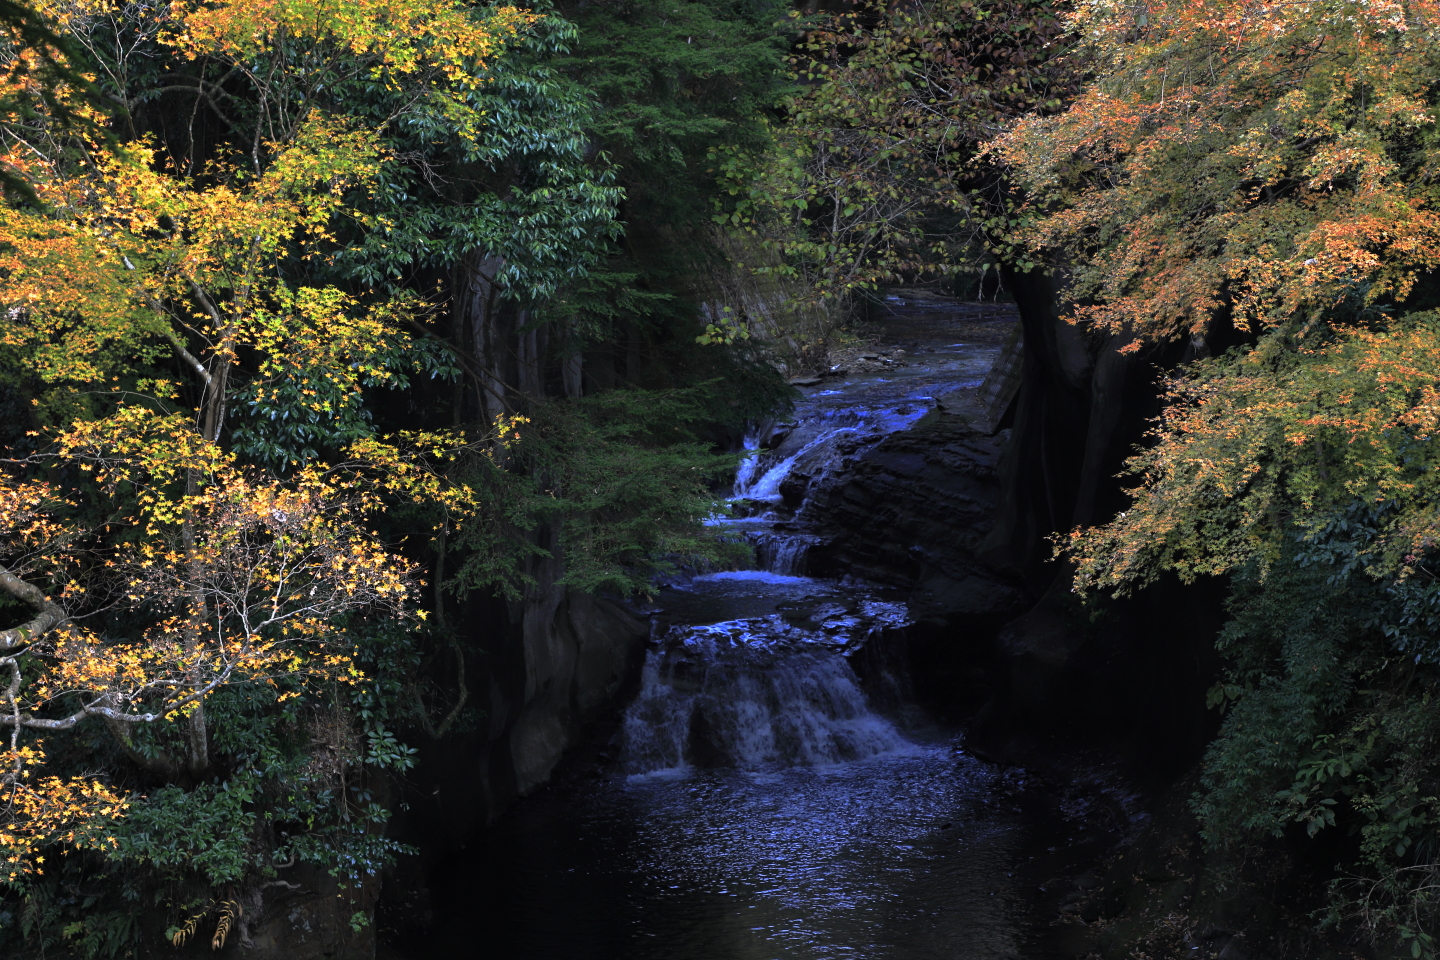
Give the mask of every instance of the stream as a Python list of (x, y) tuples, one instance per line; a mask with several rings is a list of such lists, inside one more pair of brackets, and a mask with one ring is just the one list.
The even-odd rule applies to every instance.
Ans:
[(655, 598), (654, 631), (638, 692), (621, 717), (559, 783), (516, 805), (465, 858), (466, 868), (440, 897), (444, 917), (432, 956), (546, 960), (974, 960), (1071, 956), (1083, 949), (1083, 923), (1061, 924), (1075, 873), (1114, 840), (1085, 799), (1021, 770), (994, 766), (968, 752), (961, 730), (932, 718), (914, 702), (905, 655), (905, 597), (849, 578), (824, 579), (807, 576), (807, 553), (816, 542), (803, 491), (887, 435), (908, 428), (954, 392), (976, 390), (997, 357), (1015, 319), (1004, 306), (898, 302), (881, 326), (881, 343), (857, 369), (805, 386), (792, 421), (756, 431), (733, 490), (736, 515), (713, 521), (756, 546), (757, 568), (674, 578)]

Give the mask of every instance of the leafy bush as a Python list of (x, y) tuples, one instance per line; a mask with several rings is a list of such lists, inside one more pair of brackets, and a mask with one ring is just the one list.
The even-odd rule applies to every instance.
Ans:
[(1231, 665), (1210, 700), (1227, 711), (1222, 731), (1207, 753), (1202, 790), (1194, 802), (1209, 843), (1234, 854), (1234, 863), (1264, 839), (1338, 832), (1345, 838), (1326, 922), (1358, 924), (1374, 940), (1406, 940), (1417, 956), (1435, 955), (1430, 934), (1440, 922), (1440, 666), (1435, 654), (1433, 629), (1415, 630), (1416, 610), (1430, 610), (1436, 593), (1434, 580), (1392, 582), (1365, 573), (1352, 562), (1358, 538), (1369, 538), (1377, 527), (1348, 520), (1330, 525), (1332, 539), (1293, 544), (1262, 580), (1252, 569), (1240, 577), (1230, 605), (1234, 616), (1219, 642)]

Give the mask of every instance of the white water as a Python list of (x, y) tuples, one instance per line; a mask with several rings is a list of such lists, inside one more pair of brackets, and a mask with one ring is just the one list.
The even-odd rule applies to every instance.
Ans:
[(777, 659), (727, 655), (723, 643), (687, 642), (682, 649), (662, 648), (650, 652), (644, 669), (642, 690), (625, 715), (623, 734), (625, 765), (630, 774), (685, 769), (695, 766), (725, 766), (754, 771), (773, 766), (824, 765), (865, 758), (911, 746), (889, 721), (873, 713), (847, 660), (829, 649), (795, 653)]
[[(804, 398), (796, 411), (797, 428), (772, 450), (747, 437), (734, 496), (769, 501), (712, 521), (756, 542), (760, 570), (711, 573), (670, 584), (660, 598), (670, 630), (647, 657), (642, 693), (625, 717), (619, 762), (630, 776), (602, 776), (577, 789), (544, 791), (512, 810), (483, 855), (471, 848), (457, 855), (457, 876), (487, 883), (458, 899), (452, 938), (426, 956), (563, 960), (1012, 960), (1052, 956), (1030, 948), (1015, 917), (1030, 822), (1012, 802), (994, 803), (995, 772), (963, 751), (958, 737), (919, 725), (900, 732), (872, 710), (845, 656), (864, 641), (888, 642), (906, 618), (902, 605), (860, 598), (852, 585), (798, 576), (825, 567), (824, 540), (776, 496), (792, 466), (818, 492), (836, 467), (929, 410), (931, 395), (983, 376), (996, 347), (944, 349), (953, 332), (944, 326), (925, 340), (940, 349), (881, 384), (862, 378)], [(863, 654), (853, 659), (869, 691), (883, 697), (885, 669)]]
[(801, 454), (797, 453), (770, 467), (755, 481), (742, 488), (737, 481), (737, 495), (753, 500), (768, 501), (777, 501), (781, 499), (779, 488)]
[(773, 458), (766, 452), (759, 450), (758, 441), (752, 437), (745, 438), (745, 450), (754, 452), (745, 458), (738, 469), (732, 496), (759, 501), (777, 502), (781, 500), (780, 486), (798, 462), (807, 457), (815, 459), (817, 454), (823, 455), (842, 438), (860, 434), (860, 426), (848, 424), (823, 431), (791, 455), (765, 466)]
[[(626, 712), (622, 733), (624, 764), (630, 774), (676, 772), (698, 767), (726, 767), (752, 771), (770, 768), (822, 766), (864, 759), (913, 747), (889, 721), (873, 712), (850, 664), (840, 652), (845, 632), (856, 628), (857, 620), (835, 621), (817, 635), (796, 643), (794, 632), (773, 616), (715, 622), (670, 636), (647, 656), (640, 694)], [(823, 584), (805, 577), (808, 555), (818, 538), (804, 534), (746, 531), (756, 550), (757, 570), (719, 572), (696, 577), (679, 591), (686, 594), (714, 587), (752, 592), (770, 602), (797, 600)], [(842, 438), (859, 435), (866, 419), (843, 410), (837, 418), (823, 417), (824, 425), (796, 451), (783, 458), (761, 448), (759, 435), (747, 435), (743, 444), (748, 454), (738, 468), (732, 496), (772, 504), (761, 520), (772, 519), (782, 499), (779, 487), (799, 461), (834, 462), (836, 445)]]
[(759, 438), (753, 434), (747, 434), (743, 441), (743, 448), (747, 451), (747, 455), (738, 466), (736, 478), (732, 491), (732, 496), (739, 497), (753, 482), (762, 456), (759, 445)]
[(780, 571), (774, 571), (768, 569), (725, 571), (707, 574), (694, 578), (693, 583), (710, 583), (722, 581), (749, 581), (771, 585), (800, 585), (812, 582), (808, 578), (788, 575)]
[(763, 569), (787, 576), (801, 576), (806, 575), (809, 549), (815, 545), (816, 538), (803, 535), (794, 535), (779, 533), (750, 533), (750, 539), (755, 548), (757, 562)]

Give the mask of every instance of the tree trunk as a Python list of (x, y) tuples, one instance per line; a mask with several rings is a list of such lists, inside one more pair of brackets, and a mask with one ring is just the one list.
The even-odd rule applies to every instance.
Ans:
[(504, 263), (503, 258), (473, 250), (461, 258), (456, 267), (456, 305), (461, 329), (469, 332), (470, 350), (477, 368), (472, 372), (477, 380), (478, 403), (482, 418), (488, 422), (510, 409), (507, 387), (506, 362), (512, 355), (502, 320), (500, 289), (494, 279)]
[(546, 343), (545, 331), (531, 321), (529, 310), (519, 310), (516, 316), (516, 338), (518, 342), (518, 389), (524, 399), (541, 398), (544, 394), (544, 351)]
[(625, 363), (625, 379), (631, 387), (639, 387), (643, 373), (643, 359), (641, 351), (642, 343), (638, 326), (633, 320), (628, 320), (626, 330)]
[(574, 399), (579, 398), (583, 391), (583, 355), (577, 351), (566, 355), (562, 361), (562, 377), (565, 396)]

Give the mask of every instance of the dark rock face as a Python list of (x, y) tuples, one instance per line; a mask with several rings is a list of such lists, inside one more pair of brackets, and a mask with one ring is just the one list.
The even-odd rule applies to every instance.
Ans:
[(555, 586), (552, 577), (549, 587), (542, 583), (524, 602), (507, 605), (477, 600), (466, 612), (466, 629), (482, 637), (486, 654), (467, 670), (471, 696), (482, 716), (478, 729), (462, 730), (422, 747), (422, 763), (413, 777), (424, 795), (423, 808), (411, 811), (405, 826), (432, 838), (444, 849), (493, 821), (514, 799), (525, 796), (544, 784), (584, 724), (615, 705), (624, 687), (634, 680), (651, 625), (620, 603)]
[(975, 425), (975, 413), (934, 411), (909, 429), (891, 435), (862, 452), (825, 478), (824, 486), (812, 490), (801, 517), (818, 519), (829, 542), (811, 553), (811, 570), (822, 573), (847, 574), (909, 590), (912, 615), (920, 622), (938, 626), (993, 626), (1022, 609), (1024, 597), (1013, 581), (999, 575), (978, 559), (977, 552), (993, 524), (994, 505), (998, 497), (996, 467), (1006, 435), (991, 436)]
[[(576, 743), (589, 722), (609, 716), (636, 682), (651, 624), (619, 602), (578, 592), (556, 584), (559, 564), (548, 561), (534, 565), (537, 582), (523, 601), (508, 604), (491, 598), (475, 598), (464, 607), (455, 625), (467, 637), (466, 680), (476, 722), (420, 744), (419, 764), (407, 774), (403, 798), (408, 804), (393, 817), (388, 834), (420, 849), (420, 857), (404, 858), (385, 880), (377, 922), (390, 942), (428, 933), (429, 918), (406, 904), (427, 901), (430, 870), (463, 854), (468, 843), (517, 799), (536, 791), (548, 781), (566, 750)], [(375, 956), (372, 936), (369, 953), (346, 953), (343, 957)], [(454, 677), (441, 677), (439, 682), (453, 686)]]
[(1000, 631), (993, 649), (1001, 685), (974, 725), (975, 737), (995, 756), (1020, 759), (1037, 740), (1066, 737), (1109, 743), (1127, 756), (1140, 777), (1158, 783), (1176, 775), (1197, 758), (1215, 729), (1216, 717), (1205, 709), (1205, 693), (1218, 668), (1213, 640), (1224, 619), (1223, 584), (1184, 585), (1166, 579), (1132, 597), (1084, 609), (1070, 591), (1071, 567), (1053, 557), (1051, 537), (1081, 526), (1103, 523), (1128, 503), (1118, 475), (1159, 409), (1161, 372), (1189, 358), (1184, 345), (1135, 351), (1129, 336), (1090, 336), (1066, 321), (1062, 276), (1007, 273), (1006, 285), (1014, 294), (1023, 329), (1024, 357), (1010, 440), (998, 465), (995, 519), (977, 553), (984, 562), (1024, 584), (1035, 605)]
[[(373, 910), (381, 888), (378, 878), (370, 878), (357, 889), (341, 884), (321, 870), (301, 865), (286, 879), (295, 889), (282, 889), (279, 895), (268, 898), (262, 910), (257, 903), (248, 904), (247, 913), (251, 914), (239, 941), (240, 955), (249, 958), (275, 958), (279, 960), (369, 960), (377, 955), (374, 923), (357, 926), (351, 922), (357, 913), (369, 915)], [(155, 956), (164, 955), (164, 951), (155, 951)]]
[[(403, 858), (389, 877), (367, 879), (358, 889), (341, 885), (321, 871), (294, 870), (294, 888), (271, 892), (264, 904), (250, 904), (245, 956), (281, 960), (365, 960), (376, 957), (376, 928), (384, 925), (388, 935), (424, 932), (428, 919), (404, 904), (427, 899), (426, 870), (459, 849), (514, 801), (543, 785), (587, 722), (613, 709), (636, 678), (651, 624), (620, 603), (558, 586), (559, 564), (546, 560), (532, 565), (537, 582), (523, 601), (510, 604), (478, 597), (467, 604), (453, 623), (465, 648), (467, 703), (476, 722), (435, 740), (419, 739), (420, 761), (400, 783), (378, 786), (397, 810), (386, 833), (421, 850), (420, 858)], [(450, 692), (459, 688), (452, 668), (437, 668), (436, 684)], [(378, 900), (381, 918), (355, 928), (355, 914), (374, 916)]]

